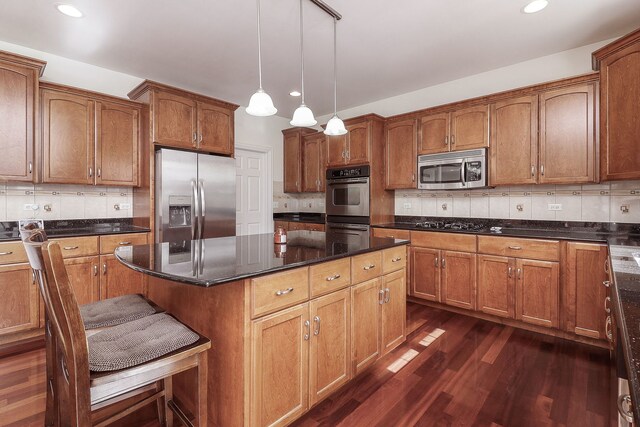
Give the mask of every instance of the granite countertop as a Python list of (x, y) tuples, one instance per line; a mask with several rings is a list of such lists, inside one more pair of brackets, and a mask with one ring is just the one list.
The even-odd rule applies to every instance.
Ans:
[(274, 244), (272, 233), (243, 236), (236, 236), (180, 242), (167, 242), (158, 244), (121, 247), (116, 250), (115, 255), (122, 263), (135, 270), (154, 276), (191, 285), (207, 287), (280, 271), (319, 263), (406, 244), (408, 241), (389, 238), (359, 237), (311, 231), (293, 231), (286, 234), (288, 242), (285, 246)]
[[(133, 225), (131, 218), (124, 218), (122, 219), (103, 219), (81, 220), (53, 220), (44, 222), (44, 228), (49, 238), (75, 237), (101, 235), (116, 234), (149, 232), (150, 228), (141, 227)], [(20, 240), (18, 222), (0, 222), (0, 241), (11, 241)]]
[(299, 212), (290, 212), (288, 213), (273, 213), (273, 219), (278, 221), (301, 222), (308, 223), (325, 224), (325, 213)]

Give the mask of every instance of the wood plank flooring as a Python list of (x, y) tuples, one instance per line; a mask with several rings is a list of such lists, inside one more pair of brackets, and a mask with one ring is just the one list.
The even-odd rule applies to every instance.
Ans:
[[(322, 402), (294, 424), (298, 427), (329, 426), (547, 426), (607, 426), (609, 417), (609, 356), (606, 350), (503, 326), (482, 320), (409, 303), (407, 311), (408, 341), (382, 359), (347, 386)], [(42, 426), (44, 417), (44, 349), (0, 359), (0, 426)], [(150, 406), (138, 414), (117, 424), (124, 426), (157, 426), (154, 407)]]

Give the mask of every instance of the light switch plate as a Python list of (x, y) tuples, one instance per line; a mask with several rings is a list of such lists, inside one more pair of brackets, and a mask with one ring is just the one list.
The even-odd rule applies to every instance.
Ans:
[(403, 206), (405, 210), (406, 209), (411, 209), (412, 205), (411, 202), (404, 202)]
[(273, 202), (272, 203), (272, 207), (275, 209), (279, 208), (279, 202), (275, 201)]
[(129, 203), (120, 203), (120, 208), (123, 209), (129, 209), (131, 208), (131, 204)]
[(562, 204), (548, 204), (548, 210), (551, 211), (562, 211)]

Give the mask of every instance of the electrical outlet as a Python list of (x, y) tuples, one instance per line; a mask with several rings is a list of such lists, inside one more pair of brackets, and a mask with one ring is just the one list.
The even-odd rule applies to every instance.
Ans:
[(37, 204), (24, 204), (23, 209), (23, 210), (28, 211), (36, 211), (39, 209), (39, 205)]
[(129, 209), (131, 208), (131, 204), (129, 203), (120, 203), (120, 208), (123, 209)]
[(405, 210), (406, 209), (411, 209), (412, 205), (411, 202), (404, 202), (403, 206)]
[(273, 202), (272, 203), (272, 208), (276, 209), (279, 208), (279, 202), (275, 201)]
[(551, 211), (562, 211), (562, 204), (550, 204), (552, 203), (548, 204), (548, 210)]

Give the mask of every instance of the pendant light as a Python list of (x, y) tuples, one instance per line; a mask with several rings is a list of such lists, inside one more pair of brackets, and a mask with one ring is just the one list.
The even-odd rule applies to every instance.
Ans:
[(325, 129), (324, 134), (331, 136), (345, 135), (347, 131), (343, 122), (337, 115), (337, 40), (336, 30), (337, 26), (337, 19), (335, 16), (333, 21), (334, 39), (334, 113), (333, 117), (329, 120)]
[(251, 96), (249, 105), (246, 109), (247, 113), (254, 116), (270, 116), (275, 114), (277, 110), (274, 106), (271, 97), (262, 89), (261, 48), (261, 38), (260, 15), (260, 0), (256, 0), (257, 6), (257, 18), (258, 52), (259, 89)]
[(304, 127), (313, 126), (317, 124), (312, 112), (304, 103), (305, 98), (304, 85), (304, 55), (303, 22), (303, 7), (302, 0), (300, 0), (300, 33), (301, 67), (301, 105), (296, 109), (290, 122), (291, 126)]

